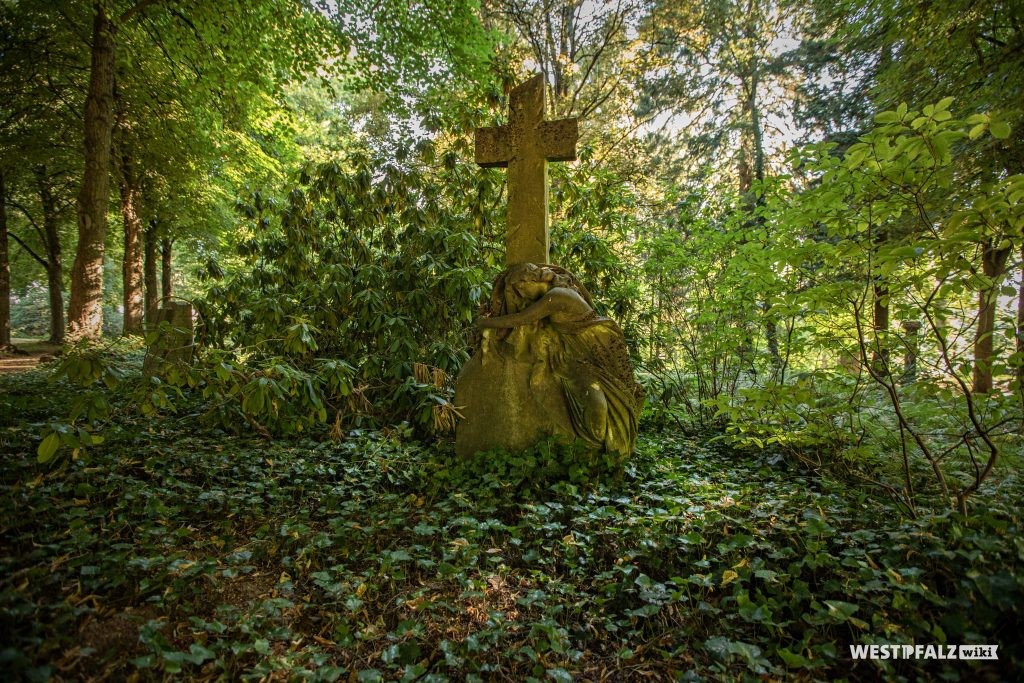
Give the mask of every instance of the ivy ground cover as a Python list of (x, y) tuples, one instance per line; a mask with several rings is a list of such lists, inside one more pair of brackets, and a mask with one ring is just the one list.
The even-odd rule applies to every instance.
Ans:
[[(36, 464), (41, 402), (50, 389), (31, 373), (7, 382), (0, 401), (0, 669), (16, 679), (117, 679), (358, 680), (1011, 680), (1020, 671), (1024, 544), (1019, 532), (1020, 483), (1007, 471), (989, 480), (985, 506), (966, 520), (950, 513), (911, 520), (857, 484), (794, 468), (768, 453), (737, 453), (706, 439), (665, 432), (644, 434), (639, 452), (620, 477), (600, 484), (538, 476), (561, 453), (547, 447), (525, 456), (484, 458), (471, 464), (456, 462), (448, 444), (420, 444), (397, 432), (352, 433), (342, 441), (268, 441), (199, 430), (180, 416), (130, 425), (82, 459), (54, 468)], [(851, 660), (851, 643), (999, 644), (998, 661)]]

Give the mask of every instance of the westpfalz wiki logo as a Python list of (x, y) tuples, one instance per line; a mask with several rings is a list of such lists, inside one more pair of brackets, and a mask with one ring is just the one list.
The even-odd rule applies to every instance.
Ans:
[(994, 660), (998, 659), (997, 653), (998, 645), (954, 645), (916, 644), (912, 645), (904, 644), (866, 644), (850, 645), (851, 658), (856, 659), (887, 660), (892, 659), (933, 659), (956, 660)]

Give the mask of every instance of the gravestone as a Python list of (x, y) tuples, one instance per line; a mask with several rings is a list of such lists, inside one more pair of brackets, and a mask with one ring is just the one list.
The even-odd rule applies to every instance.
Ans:
[(549, 262), (547, 162), (574, 160), (579, 127), (576, 119), (545, 121), (545, 83), (539, 74), (511, 92), (509, 123), (500, 127), (476, 129), (476, 162), (485, 167), (508, 167), (508, 226), (506, 238), (506, 269), (496, 280), (488, 310), (476, 323), (480, 331), (474, 335), (472, 354), (456, 381), (455, 403), (462, 417), (456, 427), (456, 452), (463, 457), (498, 448), (513, 451), (524, 450), (547, 436), (584, 442), (590, 448), (628, 455), (633, 449), (643, 396), (635, 380), (624, 338), (616, 323), (595, 313), (590, 294), (573, 274)]
[(143, 366), (143, 377), (158, 375), (165, 371), (167, 367), (177, 365), (186, 365), (191, 362), (194, 348), (193, 306), (187, 302), (174, 301), (167, 303), (158, 310), (155, 332), (157, 337), (147, 350)]

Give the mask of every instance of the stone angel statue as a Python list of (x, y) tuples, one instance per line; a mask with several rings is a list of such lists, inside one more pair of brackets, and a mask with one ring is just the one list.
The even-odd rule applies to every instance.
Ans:
[(553, 386), (560, 390), (575, 436), (595, 448), (626, 455), (631, 453), (636, 439), (638, 418), (643, 403), (643, 391), (635, 380), (623, 333), (615, 321), (597, 314), (587, 291), (572, 274), (560, 267), (546, 264), (520, 263), (510, 267), (495, 283), (489, 314), (478, 319), (477, 326), (483, 330), (480, 343), (481, 363), (517, 361), (530, 363), (529, 384), (534, 392)]

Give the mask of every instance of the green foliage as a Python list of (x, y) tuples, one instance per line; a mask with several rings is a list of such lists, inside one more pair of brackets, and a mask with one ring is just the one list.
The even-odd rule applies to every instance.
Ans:
[(639, 332), (634, 325), (640, 308), (638, 300), (639, 284), (632, 276), (629, 265), (630, 242), (640, 230), (645, 216), (638, 211), (638, 190), (615, 172), (592, 163), (589, 152), (584, 150), (580, 164), (574, 168), (557, 163), (549, 168), (553, 189), (553, 207), (555, 214), (551, 231), (551, 260), (578, 275), (595, 296), (599, 312), (618, 320), (630, 342), (638, 343)]
[[(69, 351), (56, 374), (87, 390), (77, 399), (66, 422), (51, 424), (44, 459), (53, 458), (51, 431), (77, 454), (90, 443), (72, 435), (118, 425), (115, 395), (132, 397), (124, 406), (150, 416), (160, 411), (197, 413), (212, 423), (231, 430), (250, 428), (265, 436), (325, 430), (330, 422), (335, 439), (350, 426), (411, 423), (422, 432), (451, 427), (451, 381), (466, 356), (466, 336), (478, 307), (488, 298), (491, 271), (478, 255), (488, 240), (477, 228), (494, 221), (494, 179), (460, 162), (454, 153), (445, 153), (445, 163), (433, 170), (420, 157), (403, 167), (362, 154), (308, 168), (283, 202), (256, 192), (250, 204), (240, 205), (238, 257), (245, 266), (232, 278), (213, 282), (206, 300), (197, 302), (201, 322), (196, 360), (190, 365), (168, 365), (152, 378), (141, 377), (119, 364), (108, 348), (83, 345)], [(144, 341), (156, 344), (161, 331), (153, 330)], [(428, 144), (418, 152), (432, 160), (433, 146)]]
[(12, 336), (19, 337), (43, 337), (49, 334), (50, 328), (48, 293), (45, 284), (35, 281), (26, 285), (20, 292), (16, 292), (12, 297), (11, 314), (11, 322)]
[[(486, 268), (478, 257), (482, 245), (474, 227), (494, 218), (481, 214), (495, 188), (491, 180), (453, 158), (435, 172), (414, 161), (410, 169), (358, 154), (343, 160), (309, 168), (282, 204), (258, 194), (239, 210), (251, 221), (240, 227), (249, 237), (240, 241), (239, 253), (248, 265), (238, 276), (212, 287), (207, 301), (201, 307), (209, 343), (245, 366), (274, 363), (302, 371), (328, 358), (343, 359), (354, 387), (346, 385), (344, 394), (323, 395), (322, 403), (334, 414), (339, 411), (397, 422), (406, 419), (425, 426), (434, 423), (434, 406), (448, 395), (448, 382), (418, 382), (413, 369), (417, 362), (453, 375), (465, 358), (465, 340), (476, 310), (489, 294)], [(258, 418), (264, 392), (255, 385), (241, 409)], [(354, 393), (363, 404), (340, 405), (337, 399)]]
[[(915, 4), (623, 3), (580, 13), (580, 3), (341, 3), (318, 12), (277, 0), (221, 6), (151, 4), (118, 29), (118, 164), (135, 157), (145, 213), (176, 246), (177, 292), (203, 291), (196, 358), (143, 379), (137, 344), (70, 348), (49, 382), (35, 372), (5, 382), (0, 408), (5, 555), (0, 560), (0, 625), (13, 639), (0, 661), (15, 676), (483, 680), (502, 675), (521, 680), (656, 677), (669, 679), (1010, 678), (1022, 662), (1019, 646), (999, 639), (1020, 629), (1022, 595), (1018, 500), (1022, 413), (1020, 331), (1009, 307), (1024, 232), (1018, 10), (1004, 3)], [(551, 116), (583, 114), (580, 161), (552, 167), (552, 259), (581, 275), (604, 313), (618, 319), (642, 368), (650, 406), (644, 424), (680, 430), (645, 437), (637, 457), (621, 463), (548, 441), (527, 452), (457, 460), (444, 446), (410, 440), (452, 425), (451, 378), (465, 359), (465, 335), (502, 259), (502, 172), (478, 170), (469, 160), (473, 126), (503, 122), (505, 93), (531, 63), (541, 65), (551, 87)], [(46, 161), (62, 221), (69, 220), (81, 120), (64, 111), (84, 88), (88, 54), (74, 27), (88, 25), (89, 3), (60, 10), (35, 0), (3, 7), (3, 82), (12, 100), (0, 136), (12, 166), (12, 232), (36, 249), (37, 190), (25, 169)], [(849, 643), (980, 642), (1001, 640), (999, 663), (849, 662)], [(796, 105), (802, 133), (828, 140), (791, 153), (788, 175), (770, 128), (786, 125)], [(118, 332), (118, 248), (104, 273), (107, 332)], [(238, 188), (262, 187), (230, 214)], [(914, 109), (923, 92), (957, 95)], [(18, 286), (35, 276), (15, 263)], [(980, 311), (996, 306), (990, 333)], [(779, 54), (786, 33), (798, 49)], [(993, 391), (973, 386), (989, 372)]]
[(333, 5), (331, 14), (341, 34), (353, 47), (343, 67), (354, 90), (370, 89), (388, 98), (393, 108), (404, 108), (401, 93), (435, 89), (434, 96), (441, 97), (445, 91), (464, 86), (460, 81), (482, 81), (485, 77), (495, 37), (483, 28), (475, 3), (464, 0), (435, 0), (414, 4), (393, 0), (387, 0), (372, 6), (356, 1), (344, 1)]
[(644, 256), (642, 270), (651, 298), (638, 322), (649, 344), (644, 366), (649, 394), (667, 410), (678, 405), (686, 421), (704, 430), (716, 424), (714, 402), (734, 395), (743, 374), (763, 365), (760, 351), (754, 347), (758, 312), (755, 300), (774, 285), (774, 276), (758, 262), (762, 257), (764, 230), (746, 223), (744, 214), (737, 209), (738, 200), (734, 195), (716, 198), (696, 193), (676, 199), (676, 214), (667, 224), (638, 242), (637, 249)]
[[(983, 177), (956, 164), (956, 154), (987, 130), (992, 119), (984, 114), (957, 121), (949, 112), (951, 97), (916, 112), (904, 105), (876, 116), (877, 126), (839, 156), (831, 144), (813, 146), (794, 156), (794, 167), (809, 186), (790, 198), (767, 187), (766, 217), (778, 236), (769, 242), (767, 260), (786, 265), (770, 309), (793, 321), (783, 347), (787, 361), (799, 370), (786, 375), (786, 367), (712, 403), (727, 421), (731, 441), (757, 447), (778, 443), (796, 451), (846, 450), (853, 460), (872, 452), (897, 462), (893, 448), (902, 456), (902, 482), (889, 484), (913, 510), (915, 503), (914, 460), (932, 468), (942, 499), (954, 495), (960, 504), (986, 475), (977, 468), (978, 459), (993, 464), (1001, 451), (1019, 442), (1010, 426), (1022, 420), (1020, 399), (1004, 389), (993, 396), (980, 396), (971, 382), (980, 362), (967, 341), (979, 335), (975, 303), (999, 290), (1005, 270), (982, 275), (976, 265), (982, 251), (1018, 252), (1024, 219), (1019, 195), (1024, 193), (1024, 175)], [(992, 373), (1006, 389), (1016, 388), (1015, 369), (1020, 365), (1005, 339), (998, 340)], [(914, 323), (921, 333), (877, 326), (878, 306), (891, 310), (897, 320)], [(907, 374), (901, 355), (934, 359)], [(749, 261), (742, 251), (735, 266), (749, 273)], [(896, 441), (877, 437), (886, 431), (900, 435)]]
[[(849, 483), (794, 470), (779, 459), (752, 457), (668, 434), (642, 436), (639, 452), (614, 479), (530, 481), (555, 451), (545, 446), (516, 460), (497, 454), (458, 464), (448, 449), (424, 447), (398, 432), (363, 432), (341, 442), (242, 440), (167, 419), (145, 419), (108, 441), (89, 462), (70, 463), (63, 477), (41, 475), (32, 452), (38, 439), (26, 423), (5, 431), (0, 481), (7, 552), (0, 560), (0, 625), (9, 636), (3, 655), (7, 672), (45, 678), (59, 665), (76, 675), (183, 676), (461, 680), (505, 675), (521, 680), (627, 678), (638, 669), (663, 680), (687, 675), (719, 680), (756, 676), (909, 680), (937, 676), (1009, 678), (1024, 656), (1012, 634), (1020, 628), (1024, 570), (1019, 539), (1020, 479), (1008, 474), (986, 492), (989, 510), (966, 521), (946, 512), (909, 522), (892, 504), (878, 503)], [(999, 643), (997, 662), (849, 661), (849, 643)], [(39, 373), (4, 380), (3, 401), (19, 401), (24, 414), (35, 420), (48, 410)]]
[(482, 453), (472, 459), (450, 458), (438, 458), (438, 462), (431, 466), (431, 477), (438, 490), (458, 489), (467, 481), (480, 481), (484, 486), (498, 490), (503, 495), (515, 495), (527, 499), (542, 495), (549, 487), (564, 484), (575, 490), (576, 486), (586, 490), (601, 481), (620, 481), (628, 459), (620, 453), (597, 453), (578, 442), (567, 443), (551, 438), (540, 441), (527, 451), (520, 453), (509, 453), (501, 451)]

